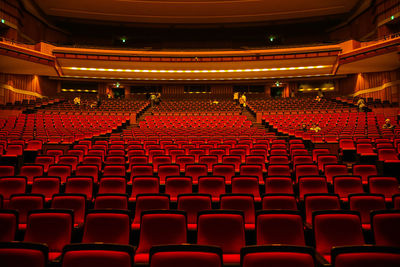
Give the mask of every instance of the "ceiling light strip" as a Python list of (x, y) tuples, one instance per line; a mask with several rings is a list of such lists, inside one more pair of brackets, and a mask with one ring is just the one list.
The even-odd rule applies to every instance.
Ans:
[(232, 69), (222, 70), (224, 69), (216, 70), (158, 70), (136, 69), (114, 69), (104, 68), (82, 67), (64, 67), (62, 68), (68, 70), (83, 71), (106, 72), (116, 72), (121, 73), (126, 72), (131, 73), (129, 72), (138, 73), (222, 73), (245, 72), (261, 72), (282, 71), (305, 70), (318, 69), (331, 68), (333, 65), (318, 65), (316, 66), (310, 66), (290, 67), (268, 68), (246, 69)]
[(291, 76), (269, 77), (256, 77), (234, 78), (148, 78), (116, 77), (104, 77), (84, 76), (64, 75), (63, 78), (67, 78), (88, 79), (102, 79), (107, 80), (105, 79), (114, 80), (129, 80), (152, 81), (216, 81), (239, 80), (259, 80), (272, 79), (295, 78), (304, 78), (317, 77), (321, 77), (334, 76), (331, 74), (319, 74), (315, 75), (303, 75)]

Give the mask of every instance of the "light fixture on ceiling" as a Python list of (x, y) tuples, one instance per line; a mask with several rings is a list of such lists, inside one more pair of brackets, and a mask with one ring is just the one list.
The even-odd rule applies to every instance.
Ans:
[(276, 36), (271, 34), (271, 35), (268, 36), (268, 38), (269, 42), (274, 43), (272, 42), (276, 41), (277, 37)]
[(135, 80), (142, 81), (140, 80), (165, 81), (205, 81), (216, 80), (220, 81), (233, 80), (266, 80), (277, 79), (294, 78), (298, 78), (321, 77), (328, 77), (333, 75), (331, 74), (318, 74), (314, 75), (294, 75), (290, 76), (270, 77), (247, 77), (239, 78), (241, 77), (229, 78), (174, 78), (143, 78), (123, 77), (119, 77), (91, 76), (93, 77), (84, 76), (64, 75), (63, 78), (75, 78), (79, 79), (86, 78), (94, 79), (111, 80)]
[(259, 69), (261, 68), (251, 69), (231, 69), (223, 70), (225, 69), (213, 70), (206, 69), (200, 70), (178, 70), (174, 69), (170, 70), (159, 70), (137, 69), (107, 69), (103, 68), (83, 67), (63, 67), (63, 69), (71, 70), (84, 71), (89, 71), (112, 72), (126, 72), (159, 73), (221, 73), (230, 72), (228, 73), (237, 72), (261, 72), (282, 71), (305, 70), (318, 69), (329, 68), (333, 65), (319, 65), (317, 66), (309, 66), (289, 67), (271, 68), (267, 68)]

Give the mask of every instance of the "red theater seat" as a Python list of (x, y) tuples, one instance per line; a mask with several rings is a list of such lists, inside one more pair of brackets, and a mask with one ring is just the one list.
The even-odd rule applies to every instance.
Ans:
[(254, 246), (246, 247), (241, 250), (241, 267), (251, 267), (266, 266), (263, 264), (268, 263), (268, 267), (296, 266), (299, 267), (312, 267), (317, 266), (315, 262), (314, 255), (314, 251), (311, 247), (288, 246), (282, 246)]
[(29, 212), (33, 210), (38, 210), (43, 209), (44, 205), (44, 197), (43, 195), (35, 194), (16, 194), (11, 196), (9, 203), (9, 208), (18, 211), (19, 216), (18, 217), (18, 226), (19, 230), (24, 230), (26, 229), (27, 217)]
[(269, 165), (268, 168), (267, 172), (268, 176), (286, 176), (290, 177), (291, 175), (291, 173), (289, 165), (284, 165), (280, 164), (278, 165)]
[(106, 194), (97, 194), (94, 201), (94, 209), (97, 210), (106, 209), (123, 210), (127, 210), (128, 208), (128, 195), (126, 194), (121, 194), (110, 193)]
[(126, 182), (127, 182), (125, 177), (111, 176), (103, 176), (100, 181), (99, 183), (98, 194), (105, 194), (110, 193), (125, 194), (126, 192)]
[(183, 172), (185, 171), (186, 165), (191, 164), (195, 164), (195, 157), (192, 155), (181, 155), (177, 156), (175, 161), (180, 167), (180, 171)]
[(76, 172), (76, 176), (84, 176), (91, 177), (93, 178), (93, 182), (96, 183), (98, 182), (99, 174), (99, 170), (97, 165), (78, 165), (75, 174)]
[(85, 195), (87, 200), (91, 200), (93, 195), (93, 177), (68, 177), (68, 178), (65, 185), (65, 193), (71, 194), (81, 194)]
[(71, 176), (72, 171), (72, 167), (69, 165), (61, 165), (55, 164), (57, 165), (50, 165), (48, 171), (48, 176), (59, 177), (60, 177), (61, 181), (61, 183), (65, 183), (67, 179), (67, 177)]
[(362, 183), (364, 184), (368, 184), (368, 177), (371, 176), (377, 176), (378, 174), (378, 173), (376, 165), (368, 164), (354, 164), (353, 167), (353, 175), (360, 175), (362, 178)]
[(141, 216), (142, 212), (152, 210), (162, 210), (166, 209), (167, 210), (169, 209), (170, 201), (169, 195), (163, 194), (139, 194), (141, 195), (137, 195), (136, 199), (135, 212), (135, 216), (131, 226), (132, 230), (138, 230), (140, 229), (141, 221)]
[(353, 246), (349, 247), (337, 247), (332, 250), (332, 265), (336, 267), (364, 267), (387, 266), (398, 266), (400, 262), (400, 249), (391, 247), (364, 246)]
[(0, 178), (0, 194), (3, 198), (3, 208), (7, 208), (11, 196), (15, 194), (22, 194), (26, 192), (27, 182), (27, 178), (25, 177), (19, 177), (15, 176), (13, 177), (4, 177)]
[(48, 245), (49, 250), (49, 260), (54, 260), (60, 256), (64, 246), (70, 243), (73, 225), (73, 212), (69, 210), (56, 210), (52, 209), (50, 210), (31, 211), (28, 215), (26, 232), (25, 233), (24, 241), (27, 242), (43, 243)]
[(294, 195), (290, 194), (267, 194), (262, 197), (262, 209), (265, 210), (298, 210), (297, 203)]
[(46, 267), (48, 260), (48, 247), (43, 244), (23, 242), (9, 242), (5, 243), (0, 243), (0, 262), (3, 267), (21, 267), (25, 266), (36, 267)]
[(12, 210), (0, 209), (0, 242), (10, 242), (15, 240), (16, 235), (18, 228), (18, 213), (16, 210)]
[(304, 230), (302, 219), (300, 213), (297, 211), (293, 211), (287, 210), (283, 211), (275, 210), (265, 210), (257, 212), (256, 218), (256, 223), (257, 245), (266, 245), (279, 244), (288, 245), (305, 246)]
[(189, 231), (197, 231), (197, 220), (199, 211), (207, 210), (211, 210), (211, 195), (206, 194), (195, 193), (197, 194), (182, 194), (178, 195), (177, 204), (178, 210), (186, 211), (187, 221), (187, 227)]
[(168, 164), (172, 164), (172, 161), (171, 156), (167, 155), (157, 155), (153, 157), (153, 162), (152, 162), (154, 169), (155, 172), (158, 172), (158, 167), (161, 165)]
[(225, 164), (231, 164), (235, 166), (235, 172), (238, 172), (240, 168), (240, 166), (242, 162), (241, 156), (239, 155), (225, 155), (223, 156), (222, 157), (222, 163)]
[(240, 264), (240, 249), (245, 246), (245, 229), (244, 216), (242, 212), (238, 211), (216, 210), (211, 211), (203, 211), (199, 212), (198, 221), (197, 244), (202, 245), (208, 245), (219, 246), (223, 251), (223, 264)]
[(87, 213), (83, 232), (82, 243), (90, 243), (101, 242), (106, 243), (125, 244), (129, 244), (130, 232), (130, 219), (128, 211), (116, 210), (92, 210)]
[(136, 165), (132, 165), (131, 167), (131, 171), (130, 182), (131, 182), (133, 177), (136, 176), (152, 176), (153, 174), (153, 166), (150, 164), (140, 164)]
[(24, 176), (28, 178), (27, 182), (29, 183), (27, 184), (32, 184), (33, 180), (33, 178), (39, 176), (43, 176), (44, 172), (44, 168), (43, 165), (35, 164), (31, 164), (29, 165), (25, 165), (21, 167), (19, 176)]
[(57, 195), (53, 195), (51, 206), (52, 209), (68, 209), (73, 211), (74, 219), (74, 227), (78, 227), (83, 226), (84, 220), (85, 222), (86, 204), (86, 195), (80, 194), (55, 194)]
[(315, 164), (298, 164), (300, 165), (295, 165), (296, 181), (298, 182), (299, 177), (304, 176), (318, 176), (319, 174), (318, 166)]
[[(35, 160), (35, 164), (38, 164), (43, 165), (44, 169), (44, 172), (47, 173), (48, 171), (49, 166), (55, 163), (55, 158), (54, 156), (44, 155), (39, 155), (41, 156), (37, 156)], [(0, 173), (3, 173), (1, 169), (2, 166), (0, 166)]]
[(379, 211), (375, 211), (371, 212), (371, 223), (374, 236), (375, 244), (378, 246), (387, 246), (400, 248), (400, 231), (399, 227), (400, 221), (400, 210), (381, 210)]
[(361, 176), (343, 175), (345, 176), (334, 176), (333, 179), (334, 193), (339, 195), (342, 201), (343, 201), (347, 202), (349, 194), (355, 194), (364, 193)]
[(159, 192), (159, 178), (155, 176), (136, 176), (132, 178), (132, 191), (129, 200), (135, 202), (136, 200), (136, 196), (139, 194), (149, 194), (147, 193), (154, 194), (158, 194)]
[(310, 226), (312, 226), (313, 220), (312, 222), (313, 214), (314, 212), (324, 210), (339, 210), (341, 209), (340, 204), (339, 197), (338, 195), (330, 194), (306, 194), (305, 197), (304, 201), (306, 219), (305, 218), (306, 223)]
[(326, 178), (322, 176), (305, 176), (303, 177), (299, 177), (298, 185), (299, 191), (299, 200), (302, 201), (304, 200), (304, 196), (307, 194), (324, 193), (328, 193), (328, 188), (326, 180)]
[(187, 242), (186, 217), (185, 212), (181, 211), (143, 211), (141, 217), (140, 238), (135, 257), (135, 264), (139, 264), (148, 263), (150, 250), (154, 246), (159, 245), (182, 244)]
[(383, 194), (385, 197), (387, 202), (391, 201), (393, 195), (398, 194), (400, 193), (399, 183), (397, 179), (398, 178), (393, 177), (371, 176), (369, 178), (369, 192), (372, 193), (379, 194)]
[(205, 266), (210, 267), (222, 267), (222, 250), (217, 247), (208, 246), (192, 245), (168, 245), (164, 246), (158, 246), (150, 248), (150, 267), (163, 267), (168, 266), (181, 267), (185, 267), (189, 266), (194, 267), (201, 267)]
[(49, 149), (46, 151), (46, 155), (50, 156), (54, 156), (55, 158), (55, 163), (58, 163), (59, 156), (63, 155), (64, 153), (64, 151), (60, 149)]
[(215, 164), (213, 167), (213, 172), (212, 172), (214, 176), (223, 176), (225, 180), (225, 183), (229, 185), (230, 183), (231, 185), (231, 179), (235, 174), (235, 166), (232, 164)]
[(208, 172), (211, 172), (212, 170), (213, 165), (218, 163), (218, 157), (215, 155), (200, 155), (199, 158), (199, 163), (202, 164), (206, 164), (208, 169)]
[(313, 213), (313, 221), (316, 251), (321, 255), (329, 262), (331, 262), (331, 251), (333, 247), (344, 246), (357, 246), (364, 245), (364, 239), (359, 215), (355, 212), (349, 211), (317, 211)]
[(221, 195), (220, 200), (220, 208), (224, 210), (238, 210), (244, 212), (245, 228), (246, 231), (255, 231), (255, 217), (254, 196), (247, 194), (227, 194), (225, 195)]
[(259, 183), (262, 184), (263, 182), (263, 172), (262, 165), (256, 164), (241, 164), (240, 167), (240, 175), (243, 176), (254, 176), (258, 177)]
[(226, 177), (213, 175), (214, 176), (205, 176), (199, 177), (198, 190), (199, 193), (206, 194), (210, 194), (212, 197), (212, 201), (215, 202), (219, 202), (221, 194), (225, 194), (225, 178)]
[(385, 199), (383, 195), (375, 194), (353, 194), (349, 196), (349, 206), (350, 210), (359, 212), (363, 229), (370, 230), (371, 228), (370, 214), (372, 211), (385, 210), (386, 208)]
[(117, 176), (124, 177), (126, 176), (126, 172), (125, 165), (106, 165), (103, 169), (103, 176)]
[(170, 176), (166, 178), (165, 189), (165, 193), (169, 195), (172, 202), (176, 202), (177, 200), (178, 195), (183, 194), (188, 194), (192, 193), (192, 178), (188, 176)]
[(348, 170), (346, 165), (344, 164), (325, 164), (324, 167), (324, 173), (327, 179), (328, 184), (333, 182), (333, 177), (336, 176), (348, 175)]
[(322, 154), (323, 155), (318, 155), (317, 158), (318, 169), (321, 171), (323, 171), (325, 167), (325, 164), (338, 164), (338, 159), (336, 155)]
[(78, 156), (68, 155), (63, 155), (59, 157), (58, 165), (59, 164), (63, 165), (67, 165), (71, 166), (71, 168), (73, 172), (76, 171), (76, 168), (79, 162), (79, 160)]
[(259, 178), (255, 176), (235, 176), (233, 177), (232, 178), (232, 193), (237, 194), (251, 194), (256, 202), (260, 202), (261, 200), (259, 186)]
[(193, 184), (198, 184), (198, 177), (202, 176), (206, 176), (208, 173), (208, 168), (206, 164), (186, 164), (185, 169), (185, 176), (189, 176), (193, 178), (192, 179)]
[(290, 177), (282, 176), (268, 176), (265, 180), (265, 193), (268, 194), (294, 194), (293, 187), (292, 179)]
[(62, 267), (90, 267), (109, 266), (130, 267), (134, 267), (134, 247), (126, 245), (110, 244), (101, 244), (98, 243), (94, 244), (72, 244), (65, 247), (63, 251), (62, 260)]

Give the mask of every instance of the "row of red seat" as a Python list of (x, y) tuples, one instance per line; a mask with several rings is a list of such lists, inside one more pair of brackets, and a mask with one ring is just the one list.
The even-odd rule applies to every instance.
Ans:
[[(104, 265), (114, 265), (124, 267), (134, 267), (135, 248), (128, 245), (104, 244), (81, 244), (65, 245), (61, 257), (62, 266), (69, 267), (97, 267), (100, 263)], [(149, 267), (184, 267), (188, 266), (199, 267), (203, 266), (216, 267), (222, 266), (223, 258), (223, 253), (221, 249), (215, 246), (195, 245), (161, 245), (150, 248)], [(293, 246), (272, 245), (270, 246), (259, 246), (243, 247), (240, 251), (240, 261), (242, 267), (257, 267), (267, 263), (270, 267), (291, 266), (318, 267), (313, 248)], [(393, 266), (398, 265), (400, 258), (400, 250), (396, 248), (376, 246), (354, 246), (350, 247), (335, 247), (332, 251), (332, 267), (345, 267), (349, 266), (358, 267)], [(45, 267), (47, 261), (48, 247), (42, 244), (22, 242), (20, 243), (1, 243), (0, 250), (0, 258), (6, 267), (14, 266), (17, 260), (22, 266)]]
[[(255, 213), (260, 210), (274, 210), (297, 211), (303, 216), (305, 224), (308, 228), (312, 228), (313, 223), (312, 218), (313, 212), (323, 210), (348, 210), (359, 212), (363, 229), (371, 230), (370, 212), (376, 210), (387, 210), (384, 194), (349, 194), (347, 203), (340, 202), (340, 195), (324, 193), (305, 194), (303, 203), (298, 204), (294, 196), (290, 194), (264, 194), (259, 203), (251, 194), (220, 194), (217, 201), (211, 194), (192, 194), (190, 190), (177, 194), (170, 182), (165, 191), (172, 194), (138, 194), (129, 198), (127, 194), (105, 193), (97, 194), (92, 203), (87, 201), (87, 195), (74, 193), (54, 194), (49, 198), (37, 193), (25, 194), (13, 194), (3, 204), (0, 197), (0, 207), (19, 211), (19, 230), (25, 230), (27, 215), (31, 210), (41, 209), (45, 207), (60, 208), (57, 203), (64, 201), (65, 206), (74, 210), (74, 222), (76, 226), (83, 223), (86, 209), (93, 208), (97, 210), (102, 209), (125, 210), (133, 209), (134, 219), (132, 229), (140, 229), (140, 215), (143, 211), (155, 209), (168, 209), (175, 207), (188, 213), (188, 230), (196, 230), (197, 214), (200, 210), (210, 210), (214, 207), (231, 210), (244, 211), (245, 229), (251, 231), (255, 230)], [(395, 210), (400, 210), (400, 194), (393, 195), (393, 206)], [(66, 186), (71, 187), (72, 182)], [(37, 191), (33, 188), (33, 192)]]
[[(178, 156), (175, 164), (170, 163), (162, 164), (143, 164), (131, 162), (129, 171), (130, 175), (128, 180), (129, 184), (134, 176), (150, 176), (157, 174), (160, 178), (160, 183), (164, 184), (166, 177), (184, 175), (190, 177), (195, 185), (198, 181), (198, 177), (205, 176), (211, 174), (215, 176), (223, 176), (227, 184), (231, 184), (231, 178), (236, 175), (253, 176), (257, 177), (260, 185), (264, 184), (264, 178), (270, 176), (280, 176), (293, 177), (293, 181), (298, 181), (299, 177), (306, 176), (317, 176), (321, 174), (325, 175), (328, 183), (332, 183), (334, 176), (350, 175), (347, 164), (330, 163), (325, 163), (320, 171), (317, 164), (298, 164), (294, 166), (293, 171), (289, 164), (268, 164), (264, 171), (262, 164), (242, 164), (240, 160), (236, 157), (228, 156), (223, 156), (223, 163), (197, 164), (186, 161), (186, 158), (193, 160), (193, 156)], [(107, 176), (117, 176), (128, 177), (125, 165), (117, 164), (105, 165), (104, 168), (93, 162), (90, 164), (78, 164), (77, 156), (60, 156), (58, 164), (48, 164), (46, 170), (48, 176), (59, 176), (64, 184), (66, 178), (74, 174), (80, 176), (89, 176), (93, 178), (96, 184), (100, 177)], [(30, 185), (34, 177), (46, 175), (44, 165), (40, 164), (24, 164), (17, 175), (27, 176)], [(353, 166), (353, 174), (361, 177), (364, 185), (368, 182), (368, 177), (378, 175), (376, 165), (358, 164)], [(0, 168), (3, 172), (0, 177), (14, 175), (14, 166), (0, 166)], [(53, 159), (54, 157), (45, 156), (38, 159)], [(92, 160), (92, 157), (87, 157), (86, 160)], [(131, 160), (137, 160), (133, 156)], [(101, 164), (96, 156), (96, 160)]]
[[(73, 140), (69, 140), (70, 143), (87, 138), (91, 138), (94, 136), (104, 135), (113, 131), (126, 122), (127, 118), (124, 116), (86, 116), (82, 117), (70, 115), (62, 116), (55, 115), (49, 118), (26, 118), (23, 113), (16, 121), (9, 120), (1, 130), (0, 128), (0, 132), (5, 138), (12, 139), (39, 139), (45, 142), (51, 142), (60, 143), (68, 137)], [(52, 137), (56, 140), (51, 140)], [(80, 139), (75, 137), (81, 137)]]
[[(240, 251), (245, 245), (245, 221), (243, 212), (228, 210), (204, 210), (199, 212), (197, 220), (197, 245), (218, 245), (222, 250), (222, 263), (227, 264), (240, 264)], [(315, 249), (322, 257), (326, 264), (332, 262), (331, 253), (333, 247), (340, 246), (360, 246), (365, 244), (359, 213), (352, 211), (331, 210), (313, 212), (313, 231), (315, 239)], [(151, 248), (156, 245), (177, 244), (187, 243), (188, 238), (186, 212), (178, 210), (155, 210), (142, 212), (140, 217), (139, 240), (134, 259), (135, 264), (141, 264), (149, 262)], [(24, 241), (29, 242), (46, 243), (49, 248), (48, 256), (51, 261), (57, 259), (65, 246), (71, 243), (73, 223), (73, 215), (71, 210), (35, 210), (28, 213)], [(300, 215), (293, 212), (266, 211), (258, 214), (256, 224), (257, 244), (280, 244), (305, 246), (305, 241), (302, 221)], [(129, 244), (130, 240), (131, 224), (128, 212), (119, 210), (93, 210), (86, 215), (83, 231), (82, 243), (88, 243), (101, 242), (119, 244)], [(398, 211), (377, 211), (372, 213), (372, 220), (375, 244), (387, 246), (399, 247), (399, 233), (398, 226), (400, 215)], [(13, 239), (17, 218), (14, 213), (8, 211), (0, 213), (2, 219), (8, 222), (11, 231), (14, 226), (14, 232), (7, 231), (3, 237)]]

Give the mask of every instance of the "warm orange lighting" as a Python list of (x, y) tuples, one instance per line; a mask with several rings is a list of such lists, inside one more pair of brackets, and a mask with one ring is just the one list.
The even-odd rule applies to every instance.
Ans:
[(299, 70), (314, 69), (331, 68), (333, 65), (321, 65), (317, 66), (311, 66), (289, 67), (272, 68), (254, 69), (231, 69), (223, 70), (225, 69), (215, 70), (157, 70), (135, 69), (106, 69), (102, 68), (82, 67), (63, 67), (63, 69), (71, 70), (84, 71), (112, 72), (128, 72), (151, 73), (214, 73), (237, 72), (260, 72), (283, 71), (288, 71)]
[(81, 78), (99, 79), (106, 80), (104, 79), (117, 80), (138, 80), (165, 81), (213, 81), (236, 80), (265, 80), (272, 79), (295, 78), (302, 78), (328, 76), (333, 76), (330, 74), (319, 74), (315, 75), (304, 75), (290, 76), (268, 77), (255, 77), (233, 78), (143, 78), (121, 77), (115, 77), (95, 76), (91, 77), (85, 76), (81, 76), (65, 75), (62, 77), (67, 78), (72, 78), (83, 79)]

